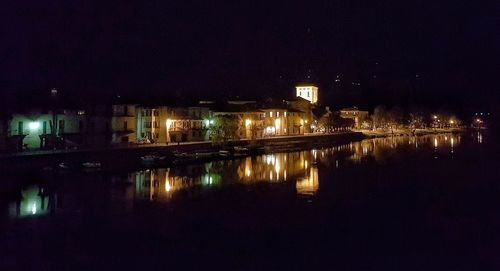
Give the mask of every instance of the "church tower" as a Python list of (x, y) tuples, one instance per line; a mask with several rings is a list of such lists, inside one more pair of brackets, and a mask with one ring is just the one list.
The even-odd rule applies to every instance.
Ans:
[(307, 100), (312, 104), (316, 104), (318, 101), (318, 87), (315, 86), (311, 84), (302, 84), (297, 86), (296, 87), (296, 97), (300, 97)]

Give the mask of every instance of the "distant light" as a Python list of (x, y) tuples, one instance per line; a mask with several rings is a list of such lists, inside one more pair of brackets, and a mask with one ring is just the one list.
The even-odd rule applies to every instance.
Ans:
[(40, 125), (40, 123), (35, 121), (36, 122), (30, 122), (28, 125), (30, 129), (31, 130), (35, 130), (39, 129)]

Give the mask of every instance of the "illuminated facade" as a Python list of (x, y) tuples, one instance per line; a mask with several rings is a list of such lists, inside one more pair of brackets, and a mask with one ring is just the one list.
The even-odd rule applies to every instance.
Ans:
[(340, 117), (349, 119), (353, 119), (355, 123), (355, 128), (361, 128), (361, 126), (363, 121), (368, 119), (369, 115), (369, 112), (360, 110), (356, 107), (352, 107), (354, 108), (345, 108), (341, 110), (340, 111)]
[[(28, 149), (37, 149), (52, 148), (57, 145), (60, 147), (71, 147), (75, 146), (82, 141), (82, 136), (85, 126), (85, 117), (83, 111), (71, 110), (62, 110), (55, 114), (49, 111), (33, 111), (26, 114), (13, 114), (9, 125), (8, 140), (12, 148), (17, 150)], [(58, 142), (53, 142), (56, 137)]]
[(203, 141), (208, 140), (208, 127), (211, 115), (209, 109), (205, 107), (169, 107), (165, 106), (149, 107), (140, 106), (136, 114), (137, 124), (137, 138), (138, 142), (157, 143), (184, 142), (191, 141)]
[(136, 116), (135, 118), (136, 110), (136, 106), (127, 104), (122, 104), (118, 105), (112, 105), (111, 131), (112, 135), (111, 142), (112, 144), (121, 143), (127, 143), (136, 142)]
[(317, 104), (318, 100), (318, 87), (315, 86), (310, 84), (303, 84), (305, 85), (300, 85), (296, 86), (296, 97), (300, 97), (308, 101), (313, 104)]

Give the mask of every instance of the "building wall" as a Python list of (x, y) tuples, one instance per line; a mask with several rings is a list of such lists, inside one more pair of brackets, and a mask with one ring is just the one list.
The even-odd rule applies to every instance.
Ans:
[(318, 101), (318, 89), (316, 86), (310, 85), (299, 85), (301, 86), (296, 86), (296, 97), (300, 97), (307, 100), (313, 104), (316, 104)]
[(84, 127), (84, 116), (79, 114), (75, 111), (63, 111), (63, 114), (56, 114), (56, 125), (53, 124), (53, 114), (33, 112), (28, 114), (14, 114), (10, 122), (9, 129), (9, 137), (13, 138), (17, 138), (21, 141), (19, 143), (23, 148), (32, 149), (38, 149), (44, 147), (46, 144), (47, 135), (51, 135), (54, 129), (56, 135), (62, 139), (67, 141), (66, 144), (76, 144), (81, 142), (74, 142), (79, 140), (75, 137), (82, 134)]
[(287, 129), (288, 135), (299, 135), (304, 134), (305, 130), (306, 120), (306, 114), (302, 112), (290, 111), (287, 114)]
[(111, 141), (112, 144), (121, 143), (131, 143), (136, 142), (136, 106), (134, 105), (121, 104), (121, 105), (112, 105), (111, 130), (112, 134)]
[(288, 135), (289, 131), (288, 130), (288, 109), (272, 108), (270, 109), (263, 109), (264, 123), (264, 136), (273, 136)]
[(151, 142), (167, 142), (167, 132), (166, 127), (167, 123), (167, 119), (170, 119), (171, 113), (172, 115), (170, 108), (163, 106), (157, 107), (138, 107), (136, 113), (136, 136), (137, 140), (148, 140)]
[(311, 131), (311, 123), (312, 125), (314, 119), (312, 111), (313, 105), (309, 102), (307, 100), (301, 99), (299, 97), (299, 99), (287, 102), (292, 110), (297, 111), (304, 112), (299, 114), (300, 115), (302, 119), (301, 124), (303, 121), (303, 132), (301, 133), (310, 133)]
[(340, 111), (340, 117), (344, 118), (353, 119), (355, 122), (355, 128), (360, 128), (364, 120), (368, 119), (369, 115), (369, 112), (367, 111), (362, 111), (355, 109), (349, 109), (347, 110), (345, 109)]

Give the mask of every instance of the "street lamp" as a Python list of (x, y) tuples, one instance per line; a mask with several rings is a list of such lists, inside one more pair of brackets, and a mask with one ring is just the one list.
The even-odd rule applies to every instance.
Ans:
[(30, 122), (28, 125), (29, 129), (33, 131), (38, 130), (40, 126), (40, 123), (36, 121), (32, 121), (34, 122)]

